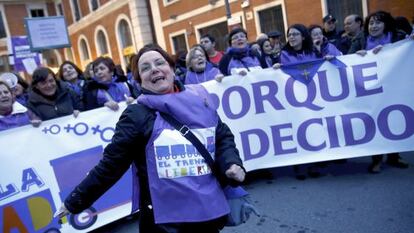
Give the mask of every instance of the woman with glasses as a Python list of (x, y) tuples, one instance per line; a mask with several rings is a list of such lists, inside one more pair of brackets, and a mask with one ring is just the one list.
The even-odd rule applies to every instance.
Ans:
[(216, 78), (220, 78), (222, 75), (219, 69), (215, 67), (211, 62), (210, 64), (206, 51), (199, 45), (195, 45), (190, 50), (187, 55), (186, 59), (186, 63), (187, 69), (185, 80), (185, 84), (196, 84), (201, 83), (212, 80)]
[(287, 36), (288, 42), (282, 50), (280, 58), (280, 63), (283, 65), (300, 62), (304, 62), (317, 59), (321, 57), (321, 54), (314, 49), (312, 40), (309, 34), (307, 29), (304, 25), (300, 24), (294, 24), (289, 27), (287, 32)]
[(222, 74), (226, 76), (236, 74), (245, 76), (249, 70), (250, 71), (253, 69), (262, 69), (260, 62), (256, 54), (252, 52), (249, 46), (247, 38), (247, 33), (244, 29), (240, 28), (236, 28), (231, 31), (228, 38), (229, 47), (230, 46), (225, 54), (222, 58), (219, 64), (219, 68)]

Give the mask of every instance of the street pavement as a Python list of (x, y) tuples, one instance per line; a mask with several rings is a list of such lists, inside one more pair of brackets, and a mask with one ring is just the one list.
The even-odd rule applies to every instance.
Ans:
[[(382, 172), (378, 174), (369, 174), (366, 169), (371, 161), (370, 157), (350, 159), (345, 163), (339, 164), (332, 164), (325, 168), (326, 175), (319, 178), (308, 178), (302, 181), (295, 179), (292, 167), (275, 168), (271, 170), (274, 175), (274, 179), (257, 179), (244, 186), (249, 191), (252, 200), (261, 213), (260, 217), (253, 216), (247, 223), (237, 227), (227, 227), (221, 233), (371, 233), (414, 233), (414, 152), (401, 153), (401, 157), (412, 165), (407, 169), (401, 169), (390, 167), (384, 163)], [(118, 233), (134, 233), (138, 232), (137, 216), (111, 223), (92, 232), (97, 233), (111, 232)]]

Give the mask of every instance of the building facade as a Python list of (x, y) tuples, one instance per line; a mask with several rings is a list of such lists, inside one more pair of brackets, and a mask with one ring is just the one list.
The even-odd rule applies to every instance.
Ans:
[(145, 44), (153, 41), (153, 33), (147, 1), (143, 0), (34, 0), (30, 1), (0, 1), (0, 71), (5, 71), (13, 69), (8, 60), (9, 54), (7, 48), (7, 41), (10, 37), (26, 35), (24, 23), (24, 19), (28, 18), (48, 16), (64, 16), (67, 26), (71, 47), (56, 49), (42, 50), (43, 60), (43, 65), (56, 69), (63, 61), (68, 60), (72, 61), (82, 68), (99, 56), (107, 56), (112, 57), (116, 64), (121, 64), (124, 68), (127, 64), (130, 56), (139, 48)]
[(393, 1), (385, 0), (228, 0), (231, 16), (230, 21), (227, 17), (226, 4), (225, 0), (150, 0), (155, 29), (157, 42), (173, 54), (180, 50), (186, 50), (194, 44), (198, 43), (202, 34), (208, 33), (216, 37), (218, 49), (223, 50), (227, 47), (226, 35), (228, 32), (227, 22), (239, 22), (247, 30), (249, 41), (254, 41), (259, 33), (266, 33), (273, 30), (278, 30), (284, 34), (289, 24), (302, 23), (306, 25), (315, 24), (322, 24), (322, 18), (329, 13), (333, 15), (337, 18), (338, 27), (342, 28), (344, 16), (351, 14), (358, 14), (365, 17), (370, 13), (379, 10), (389, 11), (393, 16), (404, 16), (411, 20), (414, 15), (414, 1), (410, 0), (397, 0)]

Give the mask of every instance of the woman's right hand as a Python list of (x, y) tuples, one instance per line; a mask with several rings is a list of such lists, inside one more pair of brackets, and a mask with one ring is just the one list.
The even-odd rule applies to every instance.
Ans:
[(280, 63), (277, 63), (273, 64), (272, 68), (274, 69), (278, 69), (282, 66), (281, 65)]
[(215, 76), (215, 80), (220, 83), (221, 83), (224, 77), (224, 75), (222, 74), (218, 74)]
[(105, 102), (104, 106), (108, 107), (109, 108), (114, 111), (117, 111), (119, 108), (119, 106), (117, 102), (111, 100), (106, 102)]
[(42, 122), (42, 120), (38, 119), (32, 119), (34, 120), (30, 120), (31, 125), (36, 128), (39, 127)]
[(367, 51), (365, 50), (360, 50), (356, 52), (355, 53), (361, 56), (365, 56), (367, 53)]
[(56, 218), (56, 217), (60, 219), (66, 216), (67, 215), (71, 214), (70, 213), (64, 204), (62, 202), (62, 206), (54, 213), (53, 217)]

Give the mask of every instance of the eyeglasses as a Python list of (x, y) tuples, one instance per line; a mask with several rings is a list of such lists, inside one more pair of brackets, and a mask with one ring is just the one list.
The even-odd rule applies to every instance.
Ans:
[(293, 32), (288, 34), (287, 33), (287, 37), (291, 37), (291, 36), (295, 37), (301, 35), (301, 33), (297, 32)]

